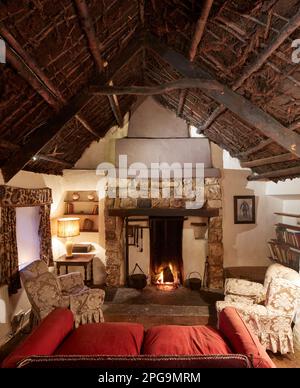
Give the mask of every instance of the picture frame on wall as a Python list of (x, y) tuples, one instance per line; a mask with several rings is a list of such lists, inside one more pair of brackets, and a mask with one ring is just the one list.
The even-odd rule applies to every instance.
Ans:
[(255, 196), (234, 196), (234, 223), (237, 224), (255, 224), (256, 220), (255, 207)]

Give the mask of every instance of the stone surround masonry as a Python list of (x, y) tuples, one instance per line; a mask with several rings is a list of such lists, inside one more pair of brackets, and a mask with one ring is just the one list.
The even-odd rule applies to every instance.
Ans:
[[(131, 198), (121, 198), (112, 199), (107, 196), (104, 200), (104, 217), (105, 237), (106, 259), (106, 271), (107, 275), (106, 282), (108, 286), (118, 286), (123, 285), (122, 276), (124, 269), (124, 232), (123, 228), (124, 220), (122, 217), (108, 216), (108, 209), (129, 209), (138, 208), (137, 199)], [(204, 208), (210, 208), (219, 209), (219, 216), (208, 218), (208, 287), (214, 289), (218, 289), (223, 287), (223, 253), (222, 208), (222, 194), (220, 178), (205, 178), (204, 192), (205, 196), (205, 201)], [(165, 183), (160, 182), (160, 198), (151, 198), (151, 208), (158, 208), (170, 209), (179, 208), (185, 208), (185, 201), (191, 201), (191, 199), (184, 198), (180, 199), (174, 198), (161, 198), (161, 193)], [(171, 191), (174, 190), (174, 186), (169, 185)], [(150, 188), (147, 196), (150, 198)]]

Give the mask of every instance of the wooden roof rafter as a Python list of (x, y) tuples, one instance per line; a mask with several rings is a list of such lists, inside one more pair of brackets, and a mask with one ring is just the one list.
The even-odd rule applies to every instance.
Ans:
[[(211, 9), (214, 0), (205, 0), (203, 6), (201, 14), (197, 21), (189, 52), (189, 59), (192, 63), (196, 56), (198, 47), (200, 43), (203, 36), (208, 19)], [(188, 90), (181, 90), (179, 100), (177, 111), (176, 113), (178, 117), (181, 117), (183, 111)]]
[[(219, 91), (203, 89), (204, 93), (217, 102), (220, 103), (252, 127), (257, 129), (263, 134), (279, 144), (284, 148), (298, 157), (300, 157), (300, 136), (292, 131), (285, 127), (274, 118), (228, 87), (221, 84), (223, 88), (221, 92)], [(154, 36), (148, 35), (146, 42), (148, 48), (178, 71), (183, 77), (200, 78), (206, 78), (214, 81), (210, 74), (198, 67), (190, 63), (185, 57), (157, 40)]]
[[(30, 84), (53, 109), (57, 112), (67, 103), (58, 89), (40, 68), (36, 62), (22, 47), (8, 30), (1, 24), (0, 27), (0, 37), (6, 42), (7, 60), (20, 75), (24, 79)], [(84, 118), (78, 115), (76, 117), (80, 123), (84, 122), (83, 127), (97, 138), (101, 137), (96, 132)]]
[[(234, 91), (238, 90), (244, 83), (247, 79), (260, 69), (266, 62), (270, 56), (274, 54), (276, 51), (284, 42), (296, 29), (300, 27), (300, 12), (299, 10), (295, 16), (279, 31), (277, 36), (273, 39), (269, 45), (264, 48), (264, 49), (249, 66), (247, 66), (241, 76), (237, 79), (232, 87)], [(201, 131), (205, 131), (218, 117), (226, 111), (226, 107), (221, 105), (212, 112), (212, 113), (201, 127)]]
[[(82, 25), (86, 35), (91, 53), (98, 69), (99, 73), (103, 72), (105, 68), (105, 62), (101, 56), (99, 48), (99, 43), (95, 31), (86, 2), (85, 0), (74, 0), (78, 10)], [(108, 96), (109, 103), (118, 125), (121, 127), (123, 126), (123, 115), (122, 115), (117, 97), (113, 95)], [(109, 82), (113, 82), (110, 79)]]
[(30, 136), (28, 136), (26, 144), (22, 148), (22, 153), (17, 151), (13, 153), (11, 157), (2, 167), (2, 173), (6, 183), (24, 167), (38, 153), (56, 136), (66, 123), (79, 113), (86, 106), (93, 96), (89, 91), (89, 84), (106, 86), (109, 81), (136, 55), (142, 50), (142, 36), (137, 32), (119, 54), (118, 58), (111, 62), (107, 68), (106, 72), (99, 74), (95, 74), (84, 88), (69, 100), (67, 104), (55, 115), (47, 122), (39, 126), (33, 130)]

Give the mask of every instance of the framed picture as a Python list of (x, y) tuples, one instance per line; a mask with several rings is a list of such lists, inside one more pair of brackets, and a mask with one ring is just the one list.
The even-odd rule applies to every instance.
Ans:
[(234, 223), (237, 224), (255, 224), (255, 196), (234, 196)]

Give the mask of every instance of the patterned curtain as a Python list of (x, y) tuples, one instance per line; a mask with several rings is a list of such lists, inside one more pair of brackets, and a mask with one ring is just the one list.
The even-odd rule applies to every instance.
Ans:
[(1, 209), (1, 216), (0, 233), (1, 237), (0, 252), (0, 284), (8, 284), (9, 294), (16, 293), (19, 288), (21, 288), (18, 265), (18, 252), (17, 248), (16, 225), (16, 211), (14, 207), (6, 207)]
[(41, 214), (39, 227), (40, 247), (40, 258), (49, 266), (54, 266), (53, 259), (52, 246), (51, 233), (50, 214), (51, 206), (52, 205), (48, 204), (46, 205), (42, 205), (40, 208), (40, 216)]

